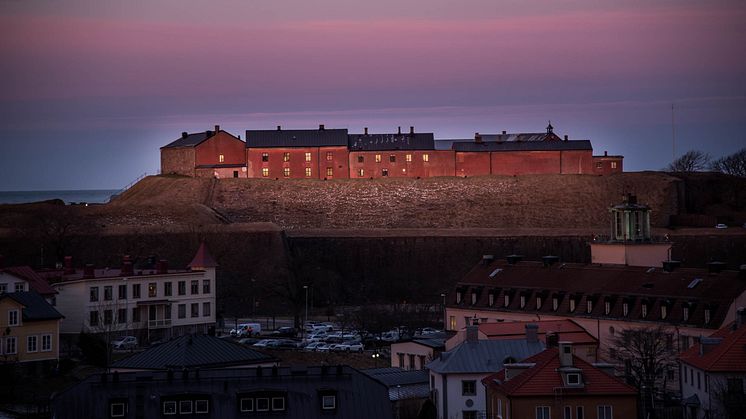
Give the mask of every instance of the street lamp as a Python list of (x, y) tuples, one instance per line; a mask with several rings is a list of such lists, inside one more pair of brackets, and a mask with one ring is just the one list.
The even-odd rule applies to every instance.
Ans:
[(446, 295), (445, 293), (441, 293), (440, 295), (442, 299), (442, 311), (443, 327), (443, 331), (447, 330), (446, 329), (446, 312), (445, 308), (446, 300)]
[(378, 358), (381, 356), (377, 350), (371, 356), (374, 360), (374, 364), (376, 369), (377, 367)]
[(305, 291), (305, 314), (304, 321), (302, 326), (303, 330), (302, 334), (304, 341), (305, 339), (305, 334), (306, 326), (308, 315), (308, 287), (309, 286), (305, 285), (303, 287)]

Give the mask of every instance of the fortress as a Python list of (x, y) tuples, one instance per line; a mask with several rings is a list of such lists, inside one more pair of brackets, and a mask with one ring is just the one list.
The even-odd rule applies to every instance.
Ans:
[(562, 138), (555, 134), (551, 122), (543, 133), (525, 133), (475, 134), (473, 139), (439, 140), (451, 143), (451, 149), (436, 149), (433, 133), (418, 133), (412, 126), (407, 134), (399, 128), (397, 133), (385, 134), (368, 133), (367, 127), (362, 134), (349, 134), (347, 129), (326, 129), (323, 125), (311, 130), (286, 130), (279, 126), (274, 130), (246, 130), (245, 142), (216, 125), (214, 130), (196, 133), (182, 133), (181, 137), (161, 148), (161, 173), (200, 177), (327, 179), (386, 178), (424, 178), (440, 176), (460, 177), (492, 175), (553, 174), (590, 174), (603, 175), (623, 172), (623, 156), (606, 154), (594, 157), (591, 142), (587, 140), (569, 140), (567, 135)]

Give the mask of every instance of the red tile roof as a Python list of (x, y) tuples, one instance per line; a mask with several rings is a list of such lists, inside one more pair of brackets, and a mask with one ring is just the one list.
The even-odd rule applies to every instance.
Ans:
[(696, 344), (680, 355), (680, 360), (703, 371), (722, 372), (746, 372), (746, 324), (736, 329), (731, 325), (719, 330), (709, 338), (722, 338), (721, 342), (715, 345), (702, 355), (700, 355), (700, 344)]
[(48, 283), (48, 281), (28, 266), (15, 266), (0, 269), (0, 271), (6, 272), (12, 275), (22, 279), (28, 282), (31, 290), (35, 291), (42, 296), (53, 296), (58, 292)]
[(580, 388), (569, 388), (564, 386), (561, 374), (557, 371), (560, 367), (559, 352), (557, 348), (550, 348), (525, 360), (520, 363), (534, 363), (536, 364), (506, 382), (504, 369), (483, 379), (482, 382), (487, 386), (509, 396), (554, 396), (556, 388), (561, 387), (565, 388), (566, 394), (581, 395), (625, 395), (636, 396), (637, 390), (633, 387), (626, 384), (621, 380), (611, 376), (579, 358), (573, 355), (573, 367), (581, 369), (583, 378), (584, 386)]
[(190, 268), (195, 267), (199, 268), (216, 267), (218, 266), (214, 259), (210, 254), (207, 249), (203, 241), (198, 249), (198, 250), (193, 259), (188, 266)]
[(568, 319), (554, 320), (523, 322), (513, 322), (483, 323), (479, 324), (479, 331), (484, 334), (490, 339), (511, 339), (524, 336), (526, 324), (534, 324), (538, 326), (538, 336), (542, 341), (546, 341), (546, 332), (552, 332), (557, 333), (560, 341), (569, 341), (575, 344), (593, 343), (597, 343), (597, 339), (589, 333), (581, 326), (572, 320)]

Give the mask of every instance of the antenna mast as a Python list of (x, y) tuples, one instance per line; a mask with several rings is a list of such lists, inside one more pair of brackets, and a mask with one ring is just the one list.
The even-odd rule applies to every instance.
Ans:
[(672, 126), (672, 162), (675, 161), (676, 157), (675, 146), (675, 128), (674, 109), (674, 105), (672, 102), (671, 108)]

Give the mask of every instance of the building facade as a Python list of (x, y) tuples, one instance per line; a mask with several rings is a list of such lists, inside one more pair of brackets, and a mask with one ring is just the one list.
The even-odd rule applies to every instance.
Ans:
[(55, 361), (59, 359), (59, 344), (60, 320), (64, 317), (40, 295), (33, 291), (20, 291), (0, 294), (0, 328), (3, 332), (0, 338), (0, 363), (25, 363), (43, 361)]
[(217, 124), (213, 131), (208, 130), (204, 132), (190, 134), (184, 131), (180, 138), (161, 148), (161, 173), (165, 175), (170, 174), (175, 174), (193, 177), (238, 178), (247, 176), (245, 143), (238, 138), (223, 130)]

